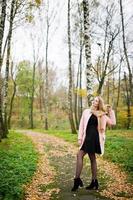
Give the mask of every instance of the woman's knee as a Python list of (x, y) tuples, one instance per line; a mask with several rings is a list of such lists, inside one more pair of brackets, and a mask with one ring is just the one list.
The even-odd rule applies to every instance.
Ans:
[(83, 158), (85, 154), (85, 153), (80, 150), (79, 150), (77, 154), (77, 159), (83, 159)]
[(96, 161), (96, 157), (95, 154), (89, 154), (89, 157), (91, 162), (95, 162)]

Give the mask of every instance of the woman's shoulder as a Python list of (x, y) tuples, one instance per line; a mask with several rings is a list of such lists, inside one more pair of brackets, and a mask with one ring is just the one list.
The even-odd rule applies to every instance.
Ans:
[(91, 111), (91, 109), (89, 108), (87, 108), (83, 110), (83, 114), (88, 113), (92, 112)]

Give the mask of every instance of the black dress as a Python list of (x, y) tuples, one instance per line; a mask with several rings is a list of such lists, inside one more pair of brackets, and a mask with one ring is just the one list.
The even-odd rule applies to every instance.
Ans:
[(88, 121), (87, 127), (86, 130), (86, 136), (83, 144), (81, 148), (81, 150), (85, 151), (87, 153), (96, 153), (101, 154), (101, 150), (100, 146), (99, 137), (98, 128), (97, 130), (98, 122), (97, 117), (93, 114), (92, 114)]

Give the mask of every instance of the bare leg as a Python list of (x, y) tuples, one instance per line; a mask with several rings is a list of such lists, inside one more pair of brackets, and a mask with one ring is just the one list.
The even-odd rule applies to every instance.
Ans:
[(79, 150), (77, 154), (77, 160), (76, 167), (76, 171), (75, 178), (79, 178), (83, 167), (83, 159), (86, 153), (82, 150)]
[(95, 153), (92, 154), (90, 153), (88, 154), (91, 162), (91, 168), (92, 176), (92, 180), (95, 179), (97, 179), (97, 166)]

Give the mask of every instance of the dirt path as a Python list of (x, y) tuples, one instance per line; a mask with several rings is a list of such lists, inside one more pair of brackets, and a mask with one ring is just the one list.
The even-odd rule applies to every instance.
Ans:
[[(125, 173), (120, 170), (117, 166), (112, 163), (105, 161), (100, 157), (97, 158), (98, 166), (98, 174), (100, 185), (99, 191), (86, 191), (84, 187), (80, 189), (74, 193), (71, 192), (71, 188), (73, 184), (73, 181), (75, 170), (77, 147), (63, 140), (53, 136), (46, 134), (42, 134), (42, 133), (26, 130), (18, 132), (22, 132), (31, 138), (36, 148), (39, 153), (39, 158), (37, 170), (32, 180), (29, 184), (25, 186), (25, 200), (57, 200), (55, 199), (64, 200), (87, 200), (110, 199), (123, 200), (132, 199), (133, 193), (133, 188), (131, 184), (126, 183), (127, 178)], [(83, 179), (85, 186), (89, 184), (91, 178), (90, 167), (87, 156), (86, 156), (85, 160), (85, 164), (81, 178)]]

